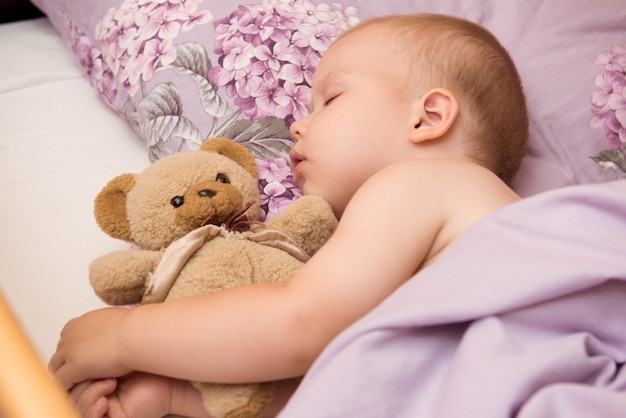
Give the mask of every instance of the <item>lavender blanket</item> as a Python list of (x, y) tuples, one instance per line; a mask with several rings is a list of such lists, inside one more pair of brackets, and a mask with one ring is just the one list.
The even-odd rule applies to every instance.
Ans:
[(297, 418), (314, 417), (422, 417), (431, 418), (478, 417), (483, 418), (626, 417), (626, 373), (621, 366), (626, 358), (626, 180), (602, 184), (570, 187), (529, 198), (486, 217), (455, 242), (440, 258), (438, 262), (419, 273), (368, 315), (345, 331), (332, 342), (314, 365), (280, 416)]

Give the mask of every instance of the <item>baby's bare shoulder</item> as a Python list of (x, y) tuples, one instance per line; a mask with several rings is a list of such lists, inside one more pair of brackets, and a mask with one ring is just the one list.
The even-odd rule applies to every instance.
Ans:
[(427, 265), (434, 261), (438, 254), (466, 230), (485, 216), (519, 200), (519, 196), (491, 171), (475, 163), (456, 160), (421, 160), (411, 164), (395, 166), (393, 176), (403, 182), (409, 178), (413, 181), (404, 184), (403, 189), (410, 190), (410, 184), (414, 185), (414, 193), (407, 192), (400, 200), (409, 207), (418, 208), (424, 213), (429, 213), (430, 219), (438, 222), (439, 228), (425, 257), (422, 266)]
[(414, 165), (415, 178), (420, 178), (425, 184), (425, 193), (434, 197), (438, 197), (443, 209), (448, 209), (451, 217), (457, 217), (459, 212), (471, 217), (478, 218), (488, 213), (521, 199), (510, 187), (491, 171), (484, 167), (473, 162), (461, 160), (423, 160)]
[(465, 160), (423, 159), (398, 163), (390, 166), (383, 170), (380, 174), (388, 184), (399, 183), (404, 186), (412, 185), (414, 190), (420, 190), (432, 194), (445, 194), (470, 193), (476, 196), (497, 194), (502, 196), (502, 198), (515, 200), (520, 199), (507, 185), (492, 172), (479, 164)]
[(459, 212), (471, 213), (474, 218), (519, 200), (519, 196), (494, 174), (478, 164), (462, 160), (446, 160), (425, 159), (401, 162), (391, 165), (380, 171), (369, 180), (358, 194), (368, 198), (364, 206), (374, 206), (393, 204), (396, 211), (406, 208), (408, 212), (419, 206), (421, 213), (430, 212), (437, 217), (443, 217), (442, 222), (446, 222), (451, 218), (456, 218)]

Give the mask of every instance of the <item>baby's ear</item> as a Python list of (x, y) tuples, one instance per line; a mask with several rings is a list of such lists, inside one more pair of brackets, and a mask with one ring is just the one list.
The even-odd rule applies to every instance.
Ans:
[(415, 143), (437, 139), (445, 135), (453, 125), (457, 118), (459, 111), (459, 107), (456, 98), (449, 90), (441, 88), (437, 88), (429, 91), (417, 100), (416, 104), (417, 108), (415, 114), (414, 124), (410, 139)]

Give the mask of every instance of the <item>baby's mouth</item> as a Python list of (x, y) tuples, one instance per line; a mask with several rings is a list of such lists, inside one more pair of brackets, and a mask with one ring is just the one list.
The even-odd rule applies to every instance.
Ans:
[(301, 163), (304, 159), (299, 153), (292, 148), (289, 153), (290, 160), (292, 169), (293, 170), (295, 171), (297, 166)]
[(290, 161), (294, 178), (294, 180), (298, 185), (298, 182), (300, 175), (298, 168), (299, 165), (304, 161), (305, 161), (304, 157), (292, 148), (289, 153)]

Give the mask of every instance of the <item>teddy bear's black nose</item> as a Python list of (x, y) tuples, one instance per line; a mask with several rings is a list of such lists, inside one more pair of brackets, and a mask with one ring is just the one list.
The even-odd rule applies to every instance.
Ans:
[(216, 191), (209, 189), (203, 189), (199, 191), (198, 194), (201, 197), (210, 197), (208, 198), (214, 197), (217, 193)]

